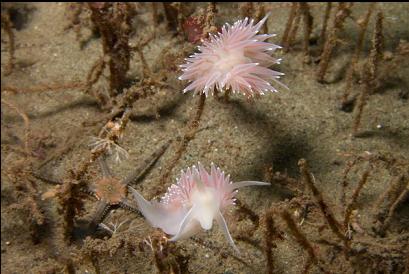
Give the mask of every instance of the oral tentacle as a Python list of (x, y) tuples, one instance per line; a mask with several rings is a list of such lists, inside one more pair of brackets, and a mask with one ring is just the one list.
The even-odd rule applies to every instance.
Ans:
[(240, 181), (242, 182), (237, 182), (233, 184), (229, 185), (229, 187), (231, 190), (235, 190), (243, 187), (250, 186), (268, 186), (272, 184), (264, 182), (258, 181)]
[(226, 222), (221, 212), (218, 212), (217, 217), (216, 215), (216, 220), (218, 224), (221, 228), (223, 233), (230, 244), (235, 251), (239, 254), (241, 253), (235, 244), (233, 239), (230, 233)]
[(181, 238), (182, 235), (187, 225), (193, 220), (195, 207), (194, 205), (188, 212), (183, 219), (181, 223), (178, 231), (176, 235), (169, 239), (169, 241), (175, 241)]

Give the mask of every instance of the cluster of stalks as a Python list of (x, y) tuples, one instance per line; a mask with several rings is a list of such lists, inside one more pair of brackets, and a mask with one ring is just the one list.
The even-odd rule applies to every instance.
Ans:
[[(339, 44), (346, 44), (349, 42), (341, 40), (341, 34), (349, 18), (358, 28), (358, 35), (354, 49), (345, 74), (345, 88), (340, 98), (340, 109), (347, 112), (354, 112), (354, 117), (352, 127), (352, 136), (357, 137), (367, 136), (368, 131), (360, 130), (364, 107), (367, 103), (369, 95), (380, 89), (381, 83), (388, 80), (387, 77), (392, 78), (391, 70), (397, 70), (397, 66), (395, 62), (384, 63), (384, 47), (383, 22), (383, 13), (377, 7), (376, 3), (369, 3), (365, 13), (362, 17), (357, 18), (352, 14), (352, 10), (354, 3), (341, 2), (334, 8), (334, 3), (327, 3), (324, 11), (321, 29), (318, 40), (318, 47), (312, 49), (308, 46), (316, 40), (312, 35), (314, 22), (308, 3), (292, 3), (284, 32), (282, 38), (282, 44), (284, 52), (290, 51), (300, 25), (303, 22), (304, 33), (302, 41), (302, 48), (304, 56), (304, 62), (308, 63), (312, 60), (318, 64), (316, 75), (317, 81), (324, 84), (332, 82), (326, 77), (336, 50)], [(376, 13), (373, 25), (373, 32), (371, 42), (371, 50), (362, 68), (358, 66), (365, 44), (365, 37), (368, 31), (370, 25), (371, 18), (374, 13)], [(360, 88), (360, 92), (352, 92), (354, 90), (354, 82), (357, 75), (362, 84)], [(396, 60), (400, 56), (406, 55), (398, 46), (395, 53), (390, 59)]]
[[(301, 177), (299, 188), (306, 188), (309, 193), (297, 194), (287, 203), (275, 203), (265, 214), (266, 237), (265, 251), (267, 259), (267, 268), (269, 273), (274, 273), (274, 252), (271, 251), (272, 247), (276, 246), (283, 240), (279, 236), (286, 230), (293, 236), (295, 241), (308, 253), (308, 259), (305, 263), (302, 273), (308, 273), (313, 265), (318, 268), (320, 272), (329, 273), (340, 271), (339, 266), (348, 265), (348, 272), (352, 269), (362, 272), (383, 271), (388, 273), (395, 269), (399, 274), (409, 270), (405, 263), (407, 253), (409, 234), (405, 233), (400, 234), (390, 227), (395, 213), (409, 196), (409, 176), (408, 169), (409, 163), (404, 159), (395, 159), (388, 155), (364, 153), (356, 156), (348, 162), (342, 174), (341, 205), (344, 213), (336, 214), (334, 207), (329, 205), (327, 199), (316, 186), (316, 182), (305, 159), (299, 161)], [(358, 217), (359, 205), (358, 201), (365, 185), (369, 183), (375, 172), (386, 168), (391, 174), (391, 181), (386, 188), (375, 201), (369, 217), (371, 221), (364, 226)], [(362, 172), (354, 190), (348, 202), (346, 202), (345, 192), (349, 184), (348, 176), (353, 168)], [(326, 224), (310, 227), (310, 214), (315, 217), (318, 211)], [(272, 178), (272, 183), (282, 181), (279, 173)], [(291, 180), (286, 179), (289, 185), (288, 189), (293, 189)], [(328, 227), (331, 234), (323, 231), (324, 227)], [(277, 217), (281, 217), (282, 223), (274, 221)], [(335, 259), (331, 257), (331, 253), (339, 254)], [(339, 221), (337, 215), (343, 216), (343, 221)], [(304, 209), (304, 213), (300, 214), (298, 208)], [(389, 249), (391, 253), (387, 255), (383, 252)], [(317, 234), (310, 232), (318, 228)], [(335, 235), (335, 242), (330, 234)], [(325, 251), (328, 247), (332, 252)], [(292, 212), (294, 205), (297, 209)]]

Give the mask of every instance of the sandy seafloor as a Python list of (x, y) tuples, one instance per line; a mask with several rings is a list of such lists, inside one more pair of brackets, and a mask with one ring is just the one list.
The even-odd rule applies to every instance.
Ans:
[[(275, 69), (286, 73), (282, 80), (290, 89), (279, 88), (279, 93), (270, 93), (252, 102), (237, 94), (227, 103), (209, 97), (206, 101), (198, 132), (173, 170), (170, 180), (175, 181), (181, 170), (200, 161), (207, 166), (213, 161), (235, 180), (263, 180), (266, 167), (273, 166), (275, 171), (286, 172), (292, 177), (299, 178), (297, 163), (300, 158), (307, 159), (316, 180), (317, 186), (336, 211), (339, 196), (341, 175), (349, 154), (372, 153), (386, 153), (398, 158), (409, 158), (409, 109), (407, 97), (400, 95), (408, 92), (409, 82), (408, 60), (402, 60), (394, 75), (401, 79), (400, 84), (386, 86), (383, 91), (370, 95), (362, 118), (361, 129), (376, 132), (366, 138), (352, 138), (351, 131), (354, 114), (338, 110), (338, 103), (345, 86), (344, 73), (354, 47), (357, 31), (352, 21), (348, 19), (340, 36), (345, 42), (339, 45), (331, 62), (327, 79), (338, 79), (322, 85), (316, 81), (317, 64), (302, 64), (302, 24), (293, 48), (288, 54), (276, 53), (284, 59)], [(8, 59), (6, 34), (2, 31), (1, 63), (2, 75), (1, 85), (24, 89), (43, 84), (83, 81), (91, 67), (102, 54), (101, 41), (94, 37), (81, 50), (74, 31), (63, 29), (69, 23), (66, 14), (66, 4), (60, 3), (31, 4), (24, 24), (15, 32), (16, 48), (16, 67), (10, 75), (4, 75), (4, 67)], [(16, 113), (2, 103), (1, 198), (1, 273), (47, 273), (59, 264), (57, 255), (72, 252), (57, 246), (61, 226), (57, 211), (57, 199), (48, 199), (40, 203), (50, 224), (43, 240), (36, 244), (32, 243), (25, 217), (14, 205), (19, 203), (19, 198), (4, 171), (21, 157), (11, 147), (20, 145), (13, 136), (24, 138), (24, 123)], [(49, 146), (44, 149), (45, 157), (64, 144), (67, 137), (76, 132), (81, 135), (74, 149), (46, 165), (47, 174), (56, 178), (64, 178), (67, 169), (75, 167), (89, 156), (88, 138), (96, 134), (101, 128), (83, 127), (83, 123), (104, 115), (93, 98), (76, 89), (14, 94), (2, 91), (1, 97), (19, 106), (30, 117), (30, 129), (33, 134), (44, 137)], [(185, 84), (177, 80), (178, 73), (170, 71), (166, 78), (179, 90), (163, 89), (152, 99), (144, 99), (134, 103), (137, 115), (127, 126), (120, 145), (129, 152), (129, 158), (119, 164), (110, 160), (109, 165), (120, 179), (130, 172), (136, 163), (148, 155), (166, 140), (181, 135), (194, 110), (198, 98), (189, 93), (181, 94)], [(216, 224), (211, 231), (195, 236), (209, 244), (204, 246), (190, 239), (178, 242), (188, 259), (187, 270), (191, 273), (266, 273), (266, 259), (263, 249), (236, 239), (244, 263), (220, 251), (233, 252)], [(378, 7), (384, 14), (385, 51), (393, 52), (401, 39), (409, 40), (409, 3), (379, 3)], [(102, 273), (157, 273), (150, 252), (141, 252), (131, 256), (123, 249), (112, 255), (100, 255), (97, 260)], [(307, 258), (306, 252), (290, 236), (287, 232), (272, 251), (276, 273), (300, 273)], [(240, 190), (238, 198), (260, 216), (273, 204), (289, 197), (280, 186), (253, 187)], [(166, 46), (176, 53), (185, 46), (161, 26), (158, 30), (159, 35), (144, 48), (144, 54), (152, 70), (162, 69), (156, 57)], [(358, 201), (359, 212), (363, 219), (372, 208), (374, 201), (386, 188), (391, 176), (381, 169), (366, 184)], [(290, 5), (270, 3), (265, 5), (272, 13), (267, 22), (269, 31), (279, 34), (271, 42), (279, 43), (287, 20)], [(163, 164), (173, 156), (176, 147), (175, 141), (136, 188), (143, 194), (150, 193), (158, 182)], [(106, 220), (130, 220), (139, 240), (152, 234), (154, 230), (141, 218), (132, 213), (119, 209)], [(131, 42), (135, 43), (153, 29), (149, 9), (145, 7), (138, 14)], [(234, 239), (245, 229), (253, 229), (253, 224), (247, 218), (235, 218), (235, 208), (229, 208), (226, 218)], [(231, 22), (241, 19), (236, 4), (223, 4), (219, 6), (218, 23)], [(409, 223), (409, 208), (406, 203), (397, 213), (392, 224), (406, 234)], [(313, 3), (311, 8), (314, 19), (313, 36), (319, 33), (325, 4)], [(130, 78), (139, 79), (141, 66), (137, 54), (131, 60)], [(94, 273), (94, 268), (88, 260), (74, 264), (77, 273)], [(251, 236), (259, 245), (263, 245), (264, 230), (261, 225)], [(355, 4), (353, 14), (356, 18), (365, 14), (368, 4)], [(85, 204), (84, 220), (92, 210), (95, 199), (89, 197)], [(37, 180), (39, 195), (54, 186)], [(368, 56), (371, 35), (367, 35), (363, 56)], [(100, 175), (98, 166), (92, 165), (90, 173), (97, 179)], [(78, 239), (71, 248), (81, 249), (82, 243)], [(374, 22), (373, 17), (368, 27), (371, 34)], [(304, 231), (307, 235), (312, 228), (307, 226)], [(90, 34), (84, 26), (84, 37)], [(350, 180), (357, 181), (359, 173)], [(318, 269), (312, 268), (312, 272), (320, 273)], [(363, 88), (357, 84), (354, 89)]]

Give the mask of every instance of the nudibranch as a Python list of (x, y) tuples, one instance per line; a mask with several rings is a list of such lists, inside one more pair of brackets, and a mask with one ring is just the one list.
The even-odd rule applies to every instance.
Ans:
[(240, 93), (248, 97), (252, 97), (258, 95), (262, 95), (266, 92), (277, 92), (276, 88), (271, 85), (271, 81), (282, 86), (287, 87), (279, 81), (280, 77), (285, 74), (268, 68), (274, 64), (280, 64), (281, 59), (272, 57), (271, 53), (282, 47), (266, 41), (275, 34), (258, 34), (259, 30), (266, 21), (269, 15), (268, 13), (265, 17), (256, 24), (247, 18), (237, 21), (232, 26), (226, 23), (218, 34), (209, 34), (209, 39), (204, 40), (198, 48), (198, 52), (185, 59), (186, 63), (180, 66), (183, 72), (179, 79), (190, 81), (190, 84), (184, 89), (184, 93), (191, 90), (196, 94), (213, 94), (215, 88), (220, 91), (230, 89), (234, 93)]
[(172, 235), (169, 241), (174, 241), (189, 238), (201, 230), (211, 230), (214, 218), (222, 230), (228, 241), (235, 250), (239, 252), (231, 236), (225, 220), (223, 216), (223, 211), (229, 206), (235, 204), (235, 196), (240, 188), (247, 186), (263, 186), (270, 185), (269, 183), (254, 181), (244, 181), (233, 183), (230, 179), (230, 175), (227, 175), (212, 163), (210, 173), (198, 162), (198, 166), (193, 166), (181, 172), (181, 176), (177, 181), (177, 183), (170, 186), (166, 194), (158, 201), (146, 201), (143, 196), (135, 190), (131, 188), (139, 208), (141, 212), (153, 227), (161, 228), (167, 234)]

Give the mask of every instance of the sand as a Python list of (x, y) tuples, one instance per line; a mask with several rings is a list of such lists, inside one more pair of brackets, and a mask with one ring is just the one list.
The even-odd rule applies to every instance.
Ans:
[[(21, 176), (22, 166), (37, 165), (68, 144), (69, 150), (43, 166), (40, 172), (58, 181), (68, 178), (67, 172), (78, 167), (90, 157), (90, 136), (97, 136), (110, 110), (102, 110), (95, 97), (85, 94), (81, 88), (72, 88), (29, 91), (35, 87), (83, 82), (92, 66), (103, 55), (100, 38), (92, 36), (89, 19), (84, 15), (81, 32), (86, 43), (81, 47), (74, 30), (64, 28), (70, 24), (68, 3), (39, 3), (16, 6), (20, 25), (12, 30), (15, 36), (15, 66), (11, 74), (6, 75), (9, 41), (2, 28), (1, 74), (2, 98), (28, 115), (32, 155), (23, 164), (25, 127), (19, 114), (2, 101), (1, 198), (1, 273), (158, 273), (158, 269), (146, 239), (162, 233), (150, 227), (140, 215), (121, 209), (111, 212), (104, 223), (128, 221), (111, 237), (92, 235), (87, 239), (75, 229), (74, 241), (69, 245), (63, 241), (63, 223), (58, 198), (41, 199), (41, 195), (56, 188), (51, 184), (31, 177), (21, 190), (11, 178)], [(339, 36), (342, 41), (334, 52), (326, 78), (329, 83), (323, 84), (316, 81), (317, 63), (303, 64), (302, 25), (290, 51), (277, 53), (283, 60), (275, 69), (286, 73), (282, 81), (290, 89), (279, 88), (279, 93), (270, 93), (252, 101), (240, 95), (231, 96), (228, 102), (207, 97), (198, 130), (170, 174), (166, 187), (174, 182), (182, 170), (200, 161), (207, 167), (213, 161), (235, 181), (250, 180), (268, 180), (268, 168), (299, 180), (298, 160), (305, 157), (315, 178), (315, 184), (340, 221), (343, 212), (339, 201), (343, 171), (348, 161), (356, 155), (388, 155), (403, 165), (392, 172), (383, 164), (375, 164), (357, 202), (359, 222), (368, 235), (372, 235), (371, 218), (374, 206), (398, 172), (409, 171), (409, 110), (407, 96), (409, 84), (409, 58), (402, 58), (380, 91), (370, 95), (363, 113), (360, 130), (371, 133), (362, 138), (352, 137), (354, 113), (339, 110), (339, 98), (345, 90), (345, 75), (357, 38), (357, 26), (349, 18)], [(176, 139), (184, 134), (186, 126), (195, 112), (198, 96), (181, 93), (186, 83), (176, 80), (179, 73), (172, 67), (184, 61), (180, 53), (193, 51), (192, 45), (168, 31), (163, 20), (156, 30), (158, 35), (143, 48), (146, 61), (153, 72), (161, 71), (171, 88), (152, 84), (153, 95), (135, 102), (132, 116), (119, 143), (129, 154), (129, 158), (119, 163), (110, 158), (108, 164), (117, 178), (123, 178), (162, 144), (171, 138), (175, 140), (165, 153), (135, 188), (147, 197), (157, 190), (163, 170), (175, 154), (179, 143)], [(253, 187), (240, 190), (238, 200), (258, 216), (254, 222), (245, 211), (232, 207), (226, 213), (226, 219), (241, 254), (236, 256), (216, 224), (212, 230), (171, 245), (164, 264), (183, 266), (181, 272), (198, 273), (268, 273), (265, 251), (265, 210), (288, 206), (289, 211), (296, 220), (296, 210), (290, 201), (296, 194), (273, 182), (272, 187)], [(282, 238), (273, 240), (276, 246), (272, 251), (274, 273), (300, 273), (308, 259), (306, 251), (299, 246), (279, 215), (273, 217)], [(408, 40), (408, 3), (378, 3), (377, 8), (384, 13), (385, 52), (395, 53), (400, 40)], [(291, 5), (283, 3), (272, 3), (265, 6), (272, 13), (268, 20), (268, 30), (278, 34), (271, 42), (280, 44)], [(135, 45), (153, 31), (151, 8), (149, 4), (140, 4), (133, 25), (134, 29), (129, 43)], [(329, 230), (311, 195), (311, 211), (300, 228), (311, 241), (319, 239), (317, 226), (326, 227), (322, 233), (334, 241), (338, 240)], [(343, 254), (313, 242), (315, 250), (328, 266), (328, 272), (352, 273), (353, 269), (347, 262), (334, 258)], [(409, 209), (407, 198), (394, 215), (388, 238), (408, 235)], [(45, 218), (44, 225), (39, 226), (40, 236), (32, 236), (33, 209), (26, 206), (27, 193), (33, 193)], [(217, 4), (219, 12), (215, 20), (219, 25), (241, 19), (237, 4)], [(96, 203), (95, 197), (84, 195), (84, 207), (75, 218), (77, 227), (88, 220)], [(311, 10), (314, 20), (312, 36), (317, 37), (320, 31), (325, 3), (312, 3)], [(142, 77), (142, 66), (138, 53), (132, 55), (128, 76), (137, 86)], [(355, 167), (348, 178), (350, 183), (346, 193), (349, 200), (366, 166), (365, 160)], [(369, 23), (360, 65), (369, 54), (375, 15)], [(91, 164), (86, 179), (93, 182), (102, 176), (97, 164)], [(352, 9), (353, 18), (363, 17), (368, 7), (367, 3), (355, 5)], [(109, 80), (105, 77), (94, 86), (95, 90), (106, 92)], [(352, 89), (358, 94), (364, 86), (357, 83)], [(164, 62), (160, 54), (165, 48), (169, 54)], [(390, 271), (405, 269), (400, 262)], [(320, 273), (320, 269), (313, 265), (309, 272)], [(310, 47), (314, 54), (318, 47), (313, 43)], [(249, 237), (252, 242), (240, 240), (242, 236)], [(18, 92), (12, 92), (6, 87), (14, 87)], [(385, 67), (389, 60), (382, 60)], [(91, 254), (92, 261), (85, 254)]]

